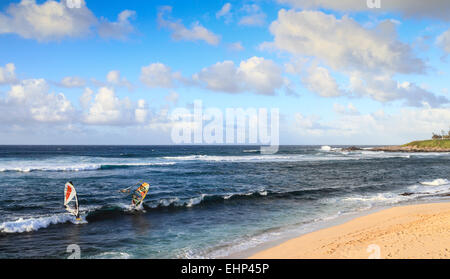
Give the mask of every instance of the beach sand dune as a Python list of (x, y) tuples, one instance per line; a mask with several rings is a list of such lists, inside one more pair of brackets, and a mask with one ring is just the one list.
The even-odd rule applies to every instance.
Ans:
[(300, 259), (312, 258), (326, 259), (333, 258), (337, 259), (356, 258), (399, 258), (403, 259), (418, 258), (422, 259), (439, 258), (450, 259), (450, 203), (434, 203), (396, 207), (384, 210), (365, 216), (356, 218), (344, 224), (316, 231), (285, 242), (275, 247), (257, 253), (250, 258), (259, 259), (270, 258), (283, 259)]

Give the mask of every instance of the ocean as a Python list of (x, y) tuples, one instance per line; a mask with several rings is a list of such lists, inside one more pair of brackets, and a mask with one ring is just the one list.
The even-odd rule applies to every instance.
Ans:
[[(312, 231), (319, 224), (353, 214), (393, 205), (448, 200), (450, 193), (450, 153), (388, 153), (365, 150), (350, 152), (342, 151), (340, 146), (282, 146), (276, 155), (260, 155), (258, 146), (0, 146), (0, 258), (66, 258), (70, 256), (69, 245), (78, 244), (81, 258), (219, 258), (237, 254), (286, 237)], [(77, 222), (63, 207), (64, 184), (71, 180), (78, 193), (82, 222)], [(130, 210), (131, 196), (118, 191), (134, 185), (140, 181), (149, 182), (150, 190), (142, 208), (137, 211)]]

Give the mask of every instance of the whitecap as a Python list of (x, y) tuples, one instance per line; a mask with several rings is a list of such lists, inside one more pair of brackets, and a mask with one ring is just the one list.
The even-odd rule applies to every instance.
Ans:
[(82, 221), (77, 221), (73, 215), (65, 214), (59, 214), (55, 215), (42, 217), (32, 218), (23, 219), (25, 218), (20, 218), (14, 221), (10, 221), (4, 222), (0, 225), (0, 232), (5, 233), (19, 233), (36, 231), (43, 228), (46, 228), (51, 225), (61, 223), (71, 222), (75, 224), (86, 223), (86, 221), (83, 217)]
[(447, 179), (443, 179), (440, 178), (436, 179), (432, 181), (428, 181), (420, 182), (420, 184), (427, 186), (438, 186), (445, 185), (450, 183)]
[(321, 151), (330, 151), (333, 149), (329, 146), (321, 146)]

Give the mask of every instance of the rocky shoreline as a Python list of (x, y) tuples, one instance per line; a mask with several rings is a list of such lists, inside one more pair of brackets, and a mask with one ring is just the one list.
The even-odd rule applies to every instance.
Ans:
[(369, 151), (374, 151), (395, 152), (407, 152), (411, 153), (416, 152), (450, 152), (449, 148), (430, 147), (424, 148), (425, 147), (409, 146), (392, 146), (374, 147), (370, 149), (364, 149), (354, 146), (346, 148), (343, 148), (342, 151), (360, 151), (364, 150)]

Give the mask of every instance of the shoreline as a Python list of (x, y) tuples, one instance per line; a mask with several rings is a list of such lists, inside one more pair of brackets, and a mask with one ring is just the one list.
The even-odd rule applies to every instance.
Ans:
[(391, 152), (414, 153), (448, 153), (450, 152), (450, 148), (432, 147), (422, 147), (406, 145), (394, 145), (390, 146), (377, 146), (369, 148), (363, 148), (355, 146), (345, 147), (340, 150), (341, 151), (351, 152), (356, 151), (363, 151), (386, 152)]
[(441, 153), (445, 153), (450, 152), (450, 149), (446, 148), (441, 148), (433, 147), (427, 148), (411, 146), (385, 146), (381, 147), (375, 147), (369, 150), (372, 151), (376, 151), (393, 152), (418, 153), (437, 152)]
[(285, 242), (298, 237), (324, 229), (343, 224), (356, 218), (364, 216), (386, 209), (390, 208), (390, 206), (381, 206), (344, 213), (336, 217), (323, 219), (313, 223), (305, 224), (309, 227), (300, 227), (292, 225), (290, 229), (282, 228), (280, 234), (283, 235), (279, 238), (269, 240), (255, 246), (242, 250), (231, 253), (225, 256), (217, 257), (220, 259), (244, 259), (249, 258), (255, 254), (277, 246)]
[[(418, 258), (422, 259), (435, 258), (450, 258), (450, 203), (447, 199), (439, 202), (402, 205), (377, 210), (341, 223), (324, 228), (289, 239), (264, 250), (259, 250), (247, 257), (251, 259), (343, 259), (356, 258), (365, 259), (379, 251), (379, 258)], [(371, 254), (367, 251), (372, 247)]]
[(233, 255), (241, 258), (260, 259), (334, 259), (357, 258), (366, 259), (370, 256), (377, 258), (450, 258), (450, 202), (446, 199), (440, 201), (424, 203), (416, 203), (391, 207), (384, 207), (346, 216), (324, 224), (314, 231), (288, 238), (288, 237)]

